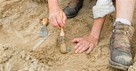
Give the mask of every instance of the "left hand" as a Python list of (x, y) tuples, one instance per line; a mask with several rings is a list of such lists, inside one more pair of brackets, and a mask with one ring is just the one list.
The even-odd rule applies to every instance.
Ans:
[(76, 38), (71, 42), (76, 43), (76, 46), (74, 47), (75, 49), (75, 53), (81, 53), (86, 52), (87, 54), (91, 52), (94, 48), (94, 46), (95, 48), (98, 43), (98, 39), (94, 38), (96, 37), (90, 36), (88, 36), (84, 38)]

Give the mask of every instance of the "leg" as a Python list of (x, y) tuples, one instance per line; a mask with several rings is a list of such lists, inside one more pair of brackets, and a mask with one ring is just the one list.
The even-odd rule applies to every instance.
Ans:
[(122, 18), (127, 20), (131, 22), (132, 22), (133, 14), (136, 0), (116, 0), (116, 7), (117, 13), (116, 14), (116, 18)]
[(133, 16), (133, 13), (135, 5), (135, 0), (116, 0), (117, 4), (116, 2), (117, 7), (116, 5), (117, 8), (116, 18), (118, 19), (116, 19), (112, 35), (110, 42), (110, 58), (109, 62), (111, 66), (119, 69), (125, 70), (129, 69), (128, 68), (132, 63), (131, 47), (130, 42), (131, 39), (134, 31), (134, 29), (131, 25), (132, 20)]

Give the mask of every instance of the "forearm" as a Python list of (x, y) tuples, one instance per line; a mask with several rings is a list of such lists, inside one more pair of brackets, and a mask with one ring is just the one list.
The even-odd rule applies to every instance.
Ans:
[(104, 23), (105, 21), (105, 17), (103, 18), (99, 18), (94, 20), (92, 28), (90, 34), (90, 36), (94, 36), (95, 38), (99, 39), (100, 34)]
[(56, 11), (60, 9), (59, 1), (57, 0), (48, 0), (49, 11)]

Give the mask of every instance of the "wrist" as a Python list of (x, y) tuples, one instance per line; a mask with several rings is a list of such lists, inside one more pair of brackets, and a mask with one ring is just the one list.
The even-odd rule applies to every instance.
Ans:
[(48, 3), (49, 7), (49, 12), (55, 12), (61, 9), (59, 5), (59, 4), (58, 0), (48, 0), (49, 4)]
[(99, 38), (97, 38), (93, 35), (90, 34), (87, 39), (89, 41), (94, 43), (96, 47), (97, 43), (98, 45)]
[(96, 34), (90, 33), (89, 37), (94, 37), (95, 39), (99, 39), (99, 34)]
[(59, 8), (55, 7), (57, 8), (53, 8), (49, 9), (49, 13), (55, 13), (62, 10), (60, 9), (62, 8), (57, 7)]

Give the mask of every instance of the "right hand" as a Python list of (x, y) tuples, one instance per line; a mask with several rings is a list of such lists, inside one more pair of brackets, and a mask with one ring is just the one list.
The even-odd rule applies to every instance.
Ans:
[(57, 10), (53, 10), (49, 12), (49, 21), (52, 26), (59, 29), (62, 27), (65, 27), (67, 18), (64, 12), (60, 9), (55, 9)]

